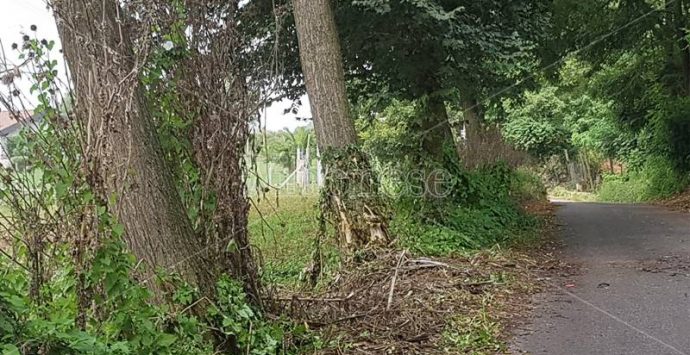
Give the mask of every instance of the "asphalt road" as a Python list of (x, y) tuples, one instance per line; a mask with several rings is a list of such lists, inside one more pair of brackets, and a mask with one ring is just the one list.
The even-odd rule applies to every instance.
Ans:
[(690, 214), (679, 213), (652, 206), (575, 203), (558, 203), (560, 207), (557, 213), (565, 248), (564, 257), (566, 261), (581, 265), (581, 272), (574, 276), (567, 275), (546, 280), (548, 291), (538, 296), (530, 325), (520, 328), (511, 349), (513, 353), (581, 355), (601, 354), (614, 355), (643, 355), (690, 354)]

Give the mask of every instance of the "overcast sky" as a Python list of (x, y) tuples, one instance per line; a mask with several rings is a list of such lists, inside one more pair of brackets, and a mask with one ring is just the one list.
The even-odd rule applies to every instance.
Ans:
[[(21, 43), (22, 33), (34, 35), (30, 30), (30, 25), (35, 25), (39, 28), (35, 34), (40, 39), (55, 40), (58, 44), (54, 55), (58, 55), (59, 39), (54, 20), (51, 13), (46, 7), (44, 0), (0, 0), (0, 41), (4, 47), (10, 62), (18, 63), (17, 54), (10, 49), (11, 43)], [(280, 130), (284, 128), (294, 129), (296, 127), (306, 125), (306, 122), (296, 120), (295, 117), (311, 117), (307, 99), (302, 99), (304, 104), (296, 115), (290, 114), (284, 116), (283, 111), (290, 106), (291, 102), (281, 102), (268, 107), (265, 117), (267, 118), (266, 125), (268, 130)], [(17, 84), (23, 92), (28, 93), (29, 84), (25, 78)], [(4, 85), (0, 90), (8, 90)], [(61, 63), (58, 68), (64, 68)]]

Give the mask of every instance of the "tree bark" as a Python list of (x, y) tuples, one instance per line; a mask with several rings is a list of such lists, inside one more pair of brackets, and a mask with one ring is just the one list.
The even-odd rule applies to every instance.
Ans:
[(321, 207), (336, 220), (339, 238), (352, 249), (371, 243), (387, 243), (389, 239), (386, 219), (381, 211), (381, 202), (378, 198), (378, 182), (369, 164), (367, 157), (355, 148), (357, 141), (357, 135), (347, 99), (341, 50), (333, 12), (329, 0), (294, 0), (293, 6), (300, 50), (301, 63), (312, 110), (317, 141), (320, 151), (324, 152), (324, 164), (326, 171), (326, 184), (324, 189), (328, 206)]
[(357, 136), (351, 116), (346, 91), (342, 57), (340, 45), (332, 9), (328, 0), (295, 0), (293, 3), (298, 35), (301, 62), (312, 111), (317, 139), (320, 149), (325, 150), (330, 147), (341, 148), (357, 143)]
[(422, 154), (419, 158), (418, 167), (424, 174), (424, 194), (425, 198), (430, 199), (442, 198), (446, 196), (449, 191), (445, 185), (447, 176), (446, 168), (451, 164), (457, 163), (457, 148), (453, 134), (451, 130), (446, 107), (443, 98), (436, 96), (429, 96), (423, 104), (424, 112), (417, 132), (411, 133), (421, 135), (421, 142)]
[(158, 269), (179, 273), (185, 281), (199, 288), (203, 296), (212, 295), (216, 281), (207, 262), (204, 242), (195, 236), (175, 186), (172, 175), (164, 159), (153, 121), (148, 111), (139, 77), (142, 61), (134, 52), (118, 0), (56, 0), (52, 4), (65, 55), (74, 83), (76, 95), (75, 111), (86, 129), (86, 150), (85, 163), (94, 165), (108, 197), (114, 194), (117, 200), (113, 208), (118, 219), (125, 227), (125, 242), (134, 254), (146, 267), (140, 267), (152, 288), (157, 290), (153, 277)]

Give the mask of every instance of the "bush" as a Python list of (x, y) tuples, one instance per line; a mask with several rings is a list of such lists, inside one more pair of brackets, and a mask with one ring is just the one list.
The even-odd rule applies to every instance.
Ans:
[[(197, 293), (192, 289), (171, 278), (165, 282), (180, 285), (163, 297), (173, 301), (161, 306), (154, 305), (152, 293), (133, 278), (134, 259), (119, 242), (107, 241), (98, 251), (86, 276), (87, 285), (101, 285), (94, 292), (94, 306), (80, 311), (76, 307), (80, 297), (74, 267), (65, 262), (39, 290), (39, 302), (29, 296), (32, 282), (31, 274), (0, 259), (0, 348), (3, 354), (35, 353), (76, 354), (213, 354), (213, 337), (231, 339), (239, 349), (252, 349), (251, 354), (275, 354), (282, 345), (283, 333), (280, 326), (266, 321), (249, 306), (238, 283), (228, 278), (218, 281), (218, 302), (209, 308), (205, 316), (199, 317), (192, 314)], [(78, 318), (84, 319), (84, 329), (78, 325)]]
[(543, 182), (539, 176), (531, 171), (526, 169), (517, 169), (513, 176), (510, 191), (511, 196), (518, 201), (532, 201), (545, 200), (547, 196), (547, 192)]
[(604, 202), (611, 202), (630, 203), (643, 202), (661, 199), (671, 196), (682, 191), (688, 183), (688, 178), (679, 173), (675, 170), (672, 162), (662, 157), (657, 157), (648, 158), (641, 169), (637, 171), (632, 171), (622, 176), (610, 175), (604, 177), (603, 183), (598, 192), (598, 200)]
[(507, 242), (531, 228), (536, 226), (536, 219), (523, 212), (518, 203), (518, 198), (544, 198), (545, 191), (538, 178), (524, 172), (517, 173), (502, 164), (464, 173), (458, 179), (463, 185), (459, 192), (447, 200), (435, 199), (429, 200), (399, 201), (396, 205), (396, 215), (391, 224), (392, 232), (406, 248), (422, 254), (444, 256), (460, 252), (479, 249), (501, 243)]

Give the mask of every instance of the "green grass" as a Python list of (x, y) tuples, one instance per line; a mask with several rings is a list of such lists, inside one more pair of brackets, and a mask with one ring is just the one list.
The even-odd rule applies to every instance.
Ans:
[[(318, 235), (318, 196), (313, 194), (303, 196), (297, 195), (280, 196), (276, 202), (275, 196), (256, 202), (250, 213), (249, 220), (249, 234), (253, 245), (263, 263), (263, 275), (266, 280), (288, 288), (297, 288), (301, 285), (300, 278), (303, 270), (310, 265), (315, 247), (315, 242)], [(338, 265), (338, 253), (332, 240), (327, 240), (322, 243), (325, 273), (327, 275)]]
[(455, 353), (488, 354), (500, 353), (505, 351), (505, 345), (501, 338), (502, 327), (499, 321), (494, 318), (488, 309), (493, 302), (491, 294), (483, 296), (480, 308), (474, 310), (467, 314), (460, 314), (453, 318), (446, 327), (442, 339), (445, 350)]

